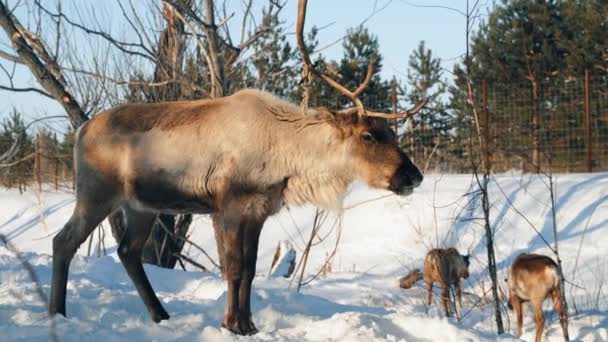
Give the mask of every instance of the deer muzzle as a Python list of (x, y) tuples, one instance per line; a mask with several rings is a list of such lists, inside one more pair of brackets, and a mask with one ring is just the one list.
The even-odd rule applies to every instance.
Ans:
[(423, 175), (422, 175), (417, 167), (405, 156), (402, 162), (397, 169), (390, 181), (389, 190), (400, 196), (406, 196), (412, 193), (415, 188), (419, 187), (423, 179)]

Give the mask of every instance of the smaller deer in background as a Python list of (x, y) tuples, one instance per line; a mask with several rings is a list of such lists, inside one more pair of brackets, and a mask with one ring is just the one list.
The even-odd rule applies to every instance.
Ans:
[(427, 300), (429, 305), (431, 304), (432, 294), (432, 290), (434, 282), (439, 282), (441, 287), (441, 295), (446, 316), (450, 316), (449, 303), (449, 286), (454, 285), (456, 290), (456, 295), (460, 308), (462, 308), (461, 278), (469, 278), (469, 255), (462, 256), (455, 248), (449, 248), (447, 249), (433, 249), (426, 256), (424, 265), (423, 278), (427, 286)]
[(557, 264), (549, 257), (543, 255), (533, 254), (520, 254), (515, 260), (511, 266), (508, 279), (509, 293), (509, 309), (515, 309), (517, 320), (517, 335), (519, 338), (522, 334), (523, 319), (522, 314), (522, 303), (526, 302), (530, 302), (532, 306), (536, 323), (536, 334), (535, 341), (540, 342), (544, 328), (544, 316), (542, 310), (542, 303), (551, 295), (555, 309), (558, 313), (565, 341), (569, 341), (569, 337), (567, 327), (567, 314), (562, 306), (561, 298), (560, 279)]

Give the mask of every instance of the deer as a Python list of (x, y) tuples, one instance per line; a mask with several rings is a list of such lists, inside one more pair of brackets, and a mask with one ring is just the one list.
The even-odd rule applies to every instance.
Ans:
[(561, 290), (561, 282), (557, 263), (549, 257), (544, 255), (522, 253), (516, 257), (509, 270), (509, 274), (507, 279), (509, 291), (509, 299), (508, 306), (512, 311), (514, 308), (517, 319), (517, 327), (516, 336), (521, 337), (523, 328), (523, 315), (522, 304), (527, 302), (531, 303), (535, 319), (536, 326), (535, 341), (540, 342), (543, 334), (545, 320), (542, 309), (542, 304), (547, 298), (551, 297), (555, 309), (559, 316), (560, 323), (565, 341), (569, 341), (567, 317), (567, 313), (562, 305)]
[[(408, 196), (422, 183), (423, 175), (398, 145), (387, 119), (409, 118), (425, 105), (424, 99), (404, 113), (381, 113), (366, 110), (357, 97), (369, 82), (373, 67), (371, 62), (365, 79), (354, 93), (334, 82), (334, 87), (352, 99), (356, 106), (340, 110), (299, 106), (259, 90), (247, 89), (222, 98), (143, 104), (126, 104), (100, 112), (80, 127), (75, 134), (74, 158), (76, 203), (72, 216), (52, 240), (52, 274), (49, 313), (66, 315), (66, 290), (70, 263), (77, 250), (100, 222), (117, 210), (122, 210), (126, 219), (126, 230), (118, 243), (117, 254), (154, 322), (159, 322), (170, 317), (158, 299), (143, 269), (141, 258), (143, 246), (159, 213), (178, 214), (208, 214), (221, 235), (216, 237), (223, 275), (227, 285), (226, 308), (221, 326), (235, 334), (250, 335), (259, 332), (253, 322), (250, 303), (252, 283), (256, 273), (256, 264), (260, 233), (265, 221), (285, 206), (311, 205), (330, 210), (338, 210), (350, 184), (360, 180), (372, 188), (388, 190), (399, 196)], [(299, 45), (303, 50), (303, 30), (306, 1), (299, 0), (297, 32)], [(303, 55), (307, 76), (327, 76), (315, 70), (304, 48)]]
[(469, 273), (468, 268), (470, 264), (470, 255), (461, 255), (456, 248), (438, 249), (433, 249), (427, 253), (424, 264), (424, 268), (422, 278), (426, 284), (427, 290), (427, 304), (431, 305), (433, 286), (435, 282), (440, 282), (441, 294), (445, 315), (450, 317), (449, 292), (449, 287), (454, 286), (459, 307), (462, 308), (462, 299), (461, 280), (469, 277)]

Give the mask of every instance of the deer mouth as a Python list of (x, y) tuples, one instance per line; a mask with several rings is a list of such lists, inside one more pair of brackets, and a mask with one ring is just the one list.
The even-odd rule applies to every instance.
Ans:
[(388, 189), (391, 191), (396, 194), (400, 196), (406, 196), (410, 195), (414, 192), (414, 188), (416, 188), (412, 185), (413, 186), (404, 186)]
[(389, 183), (389, 190), (398, 195), (402, 196), (406, 196), (412, 194), (415, 188), (419, 187), (423, 179), (422, 175), (417, 168), (410, 163), (403, 163), (396, 171), (392, 177)]

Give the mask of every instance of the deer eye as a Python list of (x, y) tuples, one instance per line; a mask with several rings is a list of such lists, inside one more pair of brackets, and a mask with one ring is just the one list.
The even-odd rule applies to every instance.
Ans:
[(363, 142), (373, 144), (378, 142), (376, 140), (371, 133), (367, 132), (363, 132), (361, 135), (361, 139)]

